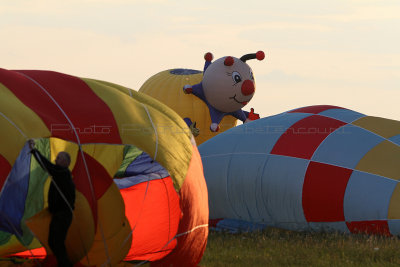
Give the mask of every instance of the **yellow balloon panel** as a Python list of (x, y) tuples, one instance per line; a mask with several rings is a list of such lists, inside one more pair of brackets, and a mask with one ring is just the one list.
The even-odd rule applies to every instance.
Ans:
[(356, 167), (356, 169), (362, 171), (386, 177), (397, 180), (400, 180), (400, 166), (399, 162), (400, 156), (400, 146), (386, 140), (376, 146), (367, 153), (359, 162)]
[(400, 134), (400, 121), (391, 120), (389, 119), (385, 119), (378, 117), (369, 116), (365, 116), (353, 122), (352, 123), (352, 124), (360, 127), (375, 133), (385, 138), (389, 138)]
[(18, 156), (19, 153), (28, 138), (40, 137), (45, 136), (50, 136), (50, 132), (47, 127), (39, 117), (39, 116), (26, 106), (8, 89), (0, 83), (0, 105), (1, 109), (0, 116), (0, 150), (2, 154), (9, 162), (12, 165)]
[(198, 145), (206, 141), (214, 136), (231, 128), (236, 126), (237, 119), (232, 116), (225, 116), (221, 122), (219, 132), (211, 132), (210, 127), (211, 123), (211, 119), (208, 107), (204, 102), (194, 95), (183, 93), (183, 86), (188, 84), (193, 85), (201, 82), (203, 76), (201, 72), (192, 70), (173, 69), (161, 72), (151, 77), (143, 84), (139, 90), (139, 92), (149, 95), (170, 107), (183, 118), (190, 118), (192, 122), (196, 122), (196, 127), (200, 130), (200, 134), (195, 139)]
[(97, 160), (107, 171), (111, 178), (114, 176), (120, 166), (123, 159), (123, 155), (124, 145), (117, 145), (95, 144), (82, 145), (84, 153), (85, 152)]
[[(92, 246), (84, 259), (82, 259), (81, 263), (88, 266), (114, 266), (123, 259), (130, 249), (132, 240), (131, 235), (131, 227), (125, 216), (125, 206), (121, 195), (120, 195), (118, 187), (113, 183), (100, 199), (98, 201), (98, 222), (97, 229)], [(110, 263), (103, 265), (110, 260)]]

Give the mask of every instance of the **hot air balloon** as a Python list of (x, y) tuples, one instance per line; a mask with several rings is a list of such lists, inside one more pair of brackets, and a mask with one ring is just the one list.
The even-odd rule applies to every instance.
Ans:
[(252, 98), (255, 92), (255, 82), (251, 67), (245, 62), (250, 59), (254, 59), (263, 60), (265, 56), (263, 52), (259, 52), (242, 56), (241, 59), (229, 56), (221, 58), (211, 63), (213, 56), (210, 52), (204, 55), (205, 63), (203, 72), (189, 69), (172, 69), (161, 72), (149, 78), (141, 87), (139, 91), (151, 96), (166, 104), (180, 115), (191, 128), (196, 130), (196, 143), (200, 144), (212, 137), (215, 136), (218, 131), (222, 132), (235, 126), (237, 118), (244, 123), (259, 118), (258, 114), (254, 114), (254, 108), (249, 112), (241, 110)]
[[(69, 256), (73, 261), (85, 266), (115, 265), (124, 259), (148, 260), (156, 265), (165, 263), (180, 266), (194, 266), (200, 261), (205, 248), (208, 231), (207, 225), (208, 217), (207, 194), (199, 154), (186, 124), (170, 109), (152, 98), (118, 85), (102, 81), (77, 77), (50, 71), (22, 70), (13, 71), (0, 69), (0, 177), (0, 255), (4, 256), (29, 250), (26, 254), (33, 258), (51, 252), (47, 247), (48, 224), (50, 219), (46, 206), (46, 196), (49, 184), (48, 175), (40, 169), (27, 151), (26, 140), (35, 137), (38, 150), (52, 160), (59, 151), (67, 151), (71, 156), (71, 169), (77, 192), (76, 205), (73, 222), (69, 230), (66, 242)], [(167, 176), (150, 179), (152, 172), (141, 175), (142, 180), (132, 183), (130, 187), (120, 188), (115, 180), (127, 177), (113, 177), (117, 174), (133, 174), (126, 171), (136, 158), (132, 158), (132, 151), (143, 158), (158, 162)], [(142, 226), (149, 214), (169, 210), (167, 218), (161, 216), (164, 222), (169, 222), (168, 232), (163, 231), (164, 225), (155, 231), (160, 240), (151, 235), (151, 229)], [(138, 258), (130, 250), (134, 246), (145, 251), (153, 250), (153, 256), (143, 254)], [(157, 181), (162, 185), (162, 190), (157, 188)], [(131, 203), (140, 198), (140, 203)], [(137, 215), (132, 219), (131, 214)]]
[(265, 118), (233, 128), (211, 139), (199, 146), (204, 168), (209, 195), (210, 218), (217, 226), (239, 228), (253, 224), (258, 229), (269, 226), (298, 231), (337, 231), (345, 233), (365, 233), (391, 236), (400, 234), (400, 182), (400, 121), (365, 115), (348, 109), (334, 106), (311, 106), (293, 110)]

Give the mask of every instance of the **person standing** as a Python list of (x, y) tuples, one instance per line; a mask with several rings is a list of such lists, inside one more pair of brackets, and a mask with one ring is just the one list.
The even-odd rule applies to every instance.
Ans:
[(31, 152), (42, 168), (50, 174), (52, 178), (48, 194), (48, 209), (52, 216), (51, 223), (50, 222), (48, 243), (57, 260), (58, 266), (62, 267), (73, 266), (68, 257), (65, 244), (66, 235), (71, 224), (73, 216), (73, 211), (75, 207), (75, 185), (72, 179), (71, 173), (68, 168), (71, 162), (70, 155), (66, 152), (59, 152), (57, 156), (54, 164), (41, 154), (38, 150), (34, 148), (35, 144), (34, 140), (31, 139), (28, 141)]

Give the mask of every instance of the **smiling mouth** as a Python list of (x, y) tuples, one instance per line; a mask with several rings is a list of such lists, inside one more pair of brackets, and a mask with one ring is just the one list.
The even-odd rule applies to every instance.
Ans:
[(245, 101), (241, 102), (236, 99), (236, 93), (233, 97), (229, 97), (229, 99), (232, 99), (236, 102), (242, 105), (246, 105), (248, 102), (249, 101)]

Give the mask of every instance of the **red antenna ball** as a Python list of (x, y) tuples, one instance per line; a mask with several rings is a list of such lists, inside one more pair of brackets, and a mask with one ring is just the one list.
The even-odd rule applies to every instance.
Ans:
[(234, 58), (230, 56), (227, 56), (224, 61), (224, 65), (227, 66), (232, 66), (234, 63)]
[(261, 61), (262, 60), (265, 58), (265, 53), (262, 51), (258, 51), (256, 54), (256, 58)]

